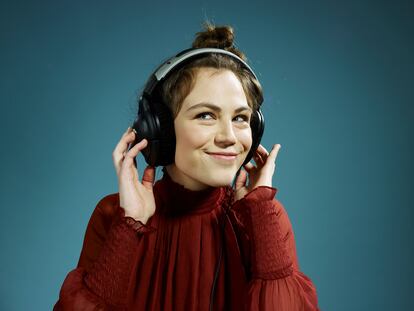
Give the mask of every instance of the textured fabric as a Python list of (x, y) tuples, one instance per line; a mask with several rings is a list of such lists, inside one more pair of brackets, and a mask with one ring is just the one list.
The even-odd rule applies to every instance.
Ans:
[(275, 199), (276, 188), (263, 186), (255, 188), (243, 198), (233, 203), (234, 192), (230, 187), (209, 188), (201, 191), (192, 191), (173, 181), (164, 169), (164, 176), (154, 184), (156, 211), (145, 225), (125, 215), (123, 208), (119, 204), (119, 193), (109, 194), (99, 201), (88, 223), (82, 249), (77, 267), (67, 274), (53, 310), (209, 310), (214, 277), (217, 271), (212, 310), (318, 310), (316, 290), (311, 280), (299, 270), (293, 231), (287, 214), (281, 203)]
[(277, 211), (274, 207), (275, 202), (271, 201), (277, 191), (275, 188), (267, 187), (259, 187), (247, 194), (244, 199), (236, 202), (233, 207), (234, 212), (236, 213), (246, 231), (247, 238), (251, 241), (251, 250), (250, 256), (252, 278), (272, 279), (285, 277), (292, 274), (293, 266), (292, 260), (286, 247), (283, 234), (278, 219), (278, 214), (281, 210)]

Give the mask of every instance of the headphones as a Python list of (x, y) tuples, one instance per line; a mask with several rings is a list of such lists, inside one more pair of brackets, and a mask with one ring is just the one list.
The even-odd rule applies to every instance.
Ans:
[[(175, 162), (175, 153), (176, 141), (173, 116), (168, 106), (162, 100), (160, 94), (160, 88), (162, 84), (173, 70), (177, 70), (193, 60), (210, 53), (214, 53), (227, 55), (237, 60), (257, 79), (256, 75), (246, 62), (232, 52), (217, 48), (190, 48), (180, 52), (162, 63), (151, 75), (146, 83), (139, 100), (139, 106), (138, 115), (133, 124), (132, 128), (136, 135), (136, 139), (132, 146), (145, 138), (148, 142), (147, 147), (141, 151), (147, 163), (153, 167), (169, 165)], [(250, 126), (252, 130), (252, 146), (244, 161), (243, 166), (250, 161), (259, 145), (264, 131), (264, 118), (260, 108), (262, 102), (260, 102), (257, 111), (251, 115)]]

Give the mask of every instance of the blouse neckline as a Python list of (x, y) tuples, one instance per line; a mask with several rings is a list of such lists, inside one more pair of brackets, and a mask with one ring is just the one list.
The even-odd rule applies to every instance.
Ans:
[(162, 207), (161, 211), (166, 214), (173, 216), (177, 216), (189, 214), (197, 214), (210, 212), (222, 203), (226, 193), (226, 187), (211, 187), (201, 190), (191, 190), (172, 180), (164, 166), (163, 171), (164, 174), (162, 178), (156, 182), (154, 186), (162, 202)]

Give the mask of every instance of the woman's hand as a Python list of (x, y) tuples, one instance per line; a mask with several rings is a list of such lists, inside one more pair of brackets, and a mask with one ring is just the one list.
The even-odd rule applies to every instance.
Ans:
[(145, 224), (154, 213), (156, 208), (153, 190), (153, 186), (155, 174), (155, 167), (147, 166), (143, 174), (142, 183), (139, 182), (139, 175), (134, 160), (138, 153), (146, 147), (148, 143), (147, 139), (143, 139), (128, 151), (129, 144), (135, 141), (135, 134), (130, 127), (122, 136), (119, 142), (113, 152), (112, 157), (118, 178), (120, 206), (125, 209), (125, 215), (140, 221)]
[[(244, 166), (245, 170), (240, 170), (240, 174), (236, 180), (235, 186), (235, 190), (234, 201), (236, 201), (243, 198), (244, 196), (255, 188), (261, 186), (267, 186), (272, 187), (272, 178), (274, 173), (275, 167), (275, 162), (278, 152), (281, 147), (280, 143), (273, 146), (273, 147), (269, 155), (268, 151), (260, 144), (253, 158), (257, 166), (255, 166), (249, 162)], [(247, 179), (247, 175), (249, 178), (249, 185), (246, 185)]]

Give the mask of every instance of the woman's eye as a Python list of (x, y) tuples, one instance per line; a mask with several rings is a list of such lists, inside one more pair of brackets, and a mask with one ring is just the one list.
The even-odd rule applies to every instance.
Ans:
[[(210, 120), (214, 119), (214, 114), (210, 112), (204, 112), (197, 115), (196, 118), (202, 120)], [(249, 123), (249, 116), (245, 115), (239, 115), (235, 117), (235, 120), (238, 122), (245, 122)]]
[(207, 118), (209, 117), (206, 118), (205, 116), (211, 116), (212, 118), (213, 114), (208, 112), (203, 112), (205, 113), (201, 113), (196, 116), (196, 118), (203, 120), (211, 120), (211, 118)]
[(245, 115), (239, 115), (237, 116), (235, 117), (237, 118), (241, 118), (239, 119), (242, 123), (243, 121), (245, 122), (249, 122), (249, 117)]

